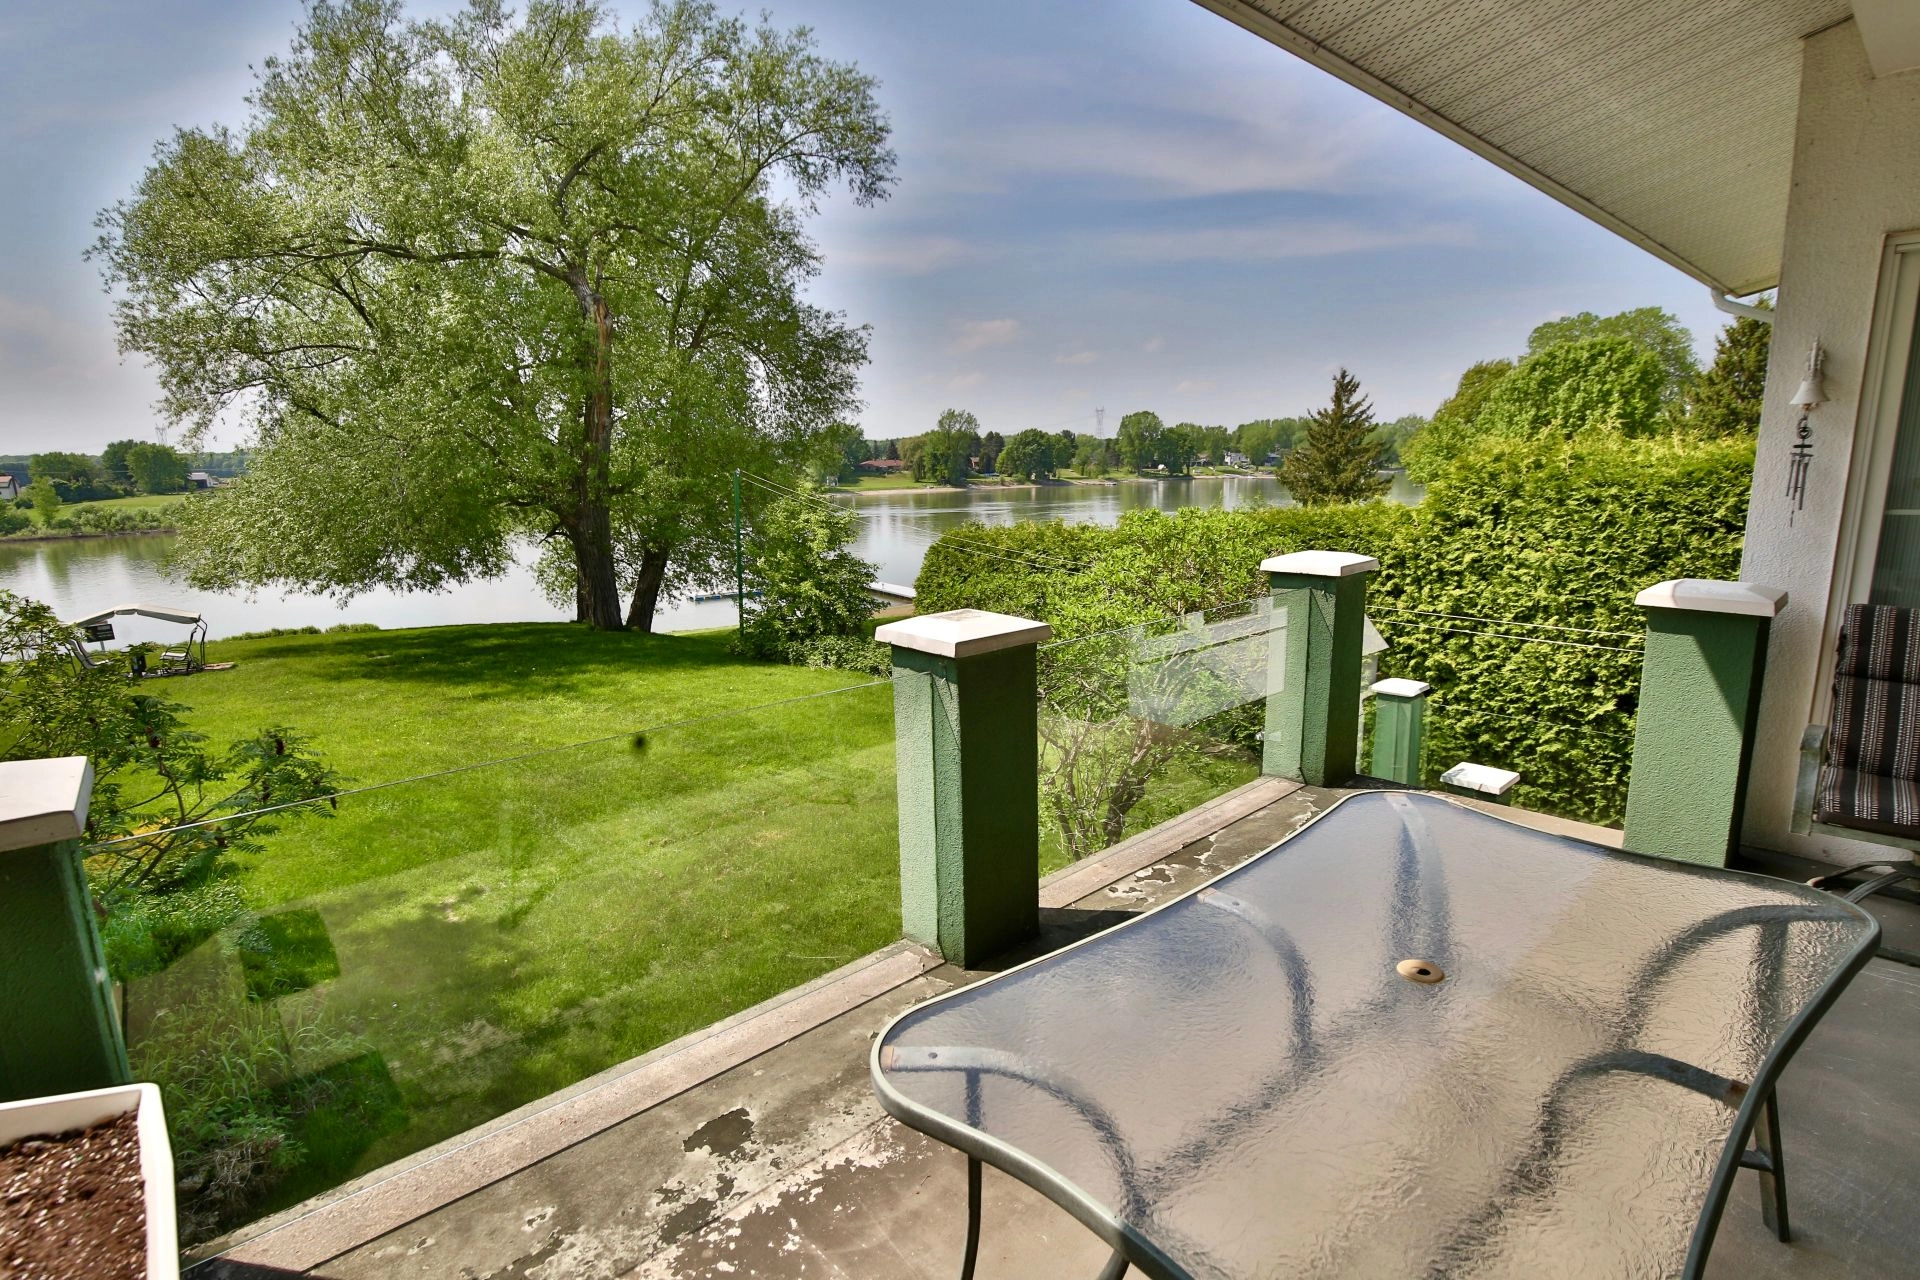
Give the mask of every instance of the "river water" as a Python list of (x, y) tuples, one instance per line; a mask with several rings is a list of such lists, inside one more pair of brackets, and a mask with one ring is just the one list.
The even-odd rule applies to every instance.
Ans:
[[(529, 556), (500, 576), (435, 593), (399, 593), (379, 588), (344, 600), (271, 591), (222, 593), (193, 589), (168, 577), (165, 563), (174, 539), (164, 534), (0, 544), (0, 586), (48, 603), (64, 618), (76, 618), (122, 603), (136, 602), (194, 609), (206, 616), (213, 638), (269, 628), (368, 622), (387, 628), (498, 621), (562, 620), (572, 614), (547, 602), (534, 583)], [(877, 566), (880, 581), (912, 585), (927, 549), (944, 531), (972, 519), (994, 526), (1042, 518), (1111, 525), (1127, 510), (1291, 504), (1284, 488), (1268, 477), (1201, 477), (1106, 484), (950, 491), (895, 490), (840, 498), (861, 516), (857, 553)], [(655, 617), (659, 630), (685, 630), (732, 625), (735, 608), (730, 600), (670, 604)], [(179, 629), (125, 617), (114, 624), (120, 641), (177, 640)], [(1388, 497), (1399, 502), (1418, 502), (1420, 490), (1400, 475)]]

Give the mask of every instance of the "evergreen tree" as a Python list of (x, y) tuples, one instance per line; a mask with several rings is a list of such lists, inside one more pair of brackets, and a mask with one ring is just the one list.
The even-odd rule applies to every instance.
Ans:
[(1694, 386), (1690, 424), (1703, 435), (1719, 437), (1752, 436), (1757, 433), (1770, 348), (1771, 324), (1742, 316), (1724, 329), (1717, 339), (1715, 361)]
[(1311, 413), (1304, 440), (1285, 458), (1279, 477), (1302, 506), (1364, 501), (1376, 498), (1389, 486), (1377, 473), (1384, 464), (1385, 448), (1374, 436), (1372, 404), (1361, 394), (1358, 380), (1342, 367), (1334, 377), (1331, 405)]

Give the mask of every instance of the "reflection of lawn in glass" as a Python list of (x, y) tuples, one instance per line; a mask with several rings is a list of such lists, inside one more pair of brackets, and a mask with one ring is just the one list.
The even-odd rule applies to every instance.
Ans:
[[(1215, 741), (1207, 743), (1217, 751), (1184, 754), (1149, 780), (1144, 796), (1128, 813), (1122, 839), (1163, 823), (1261, 776), (1260, 760), (1252, 752)], [(1056, 827), (1043, 821), (1041, 830), (1040, 871), (1042, 877), (1066, 866), (1072, 861)], [(1042, 772), (1049, 764), (1043, 749)]]
[(249, 996), (256, 1000), (271, 1000), (313, 987), (317, 983), (339, 977), (339, 963), (320, 913), (309, 909), (296, 909), (263, 916), (235, 933), (234, 948), (243, 971)]
[[(856, 675), (745, 663), (727, 655), (724, 637), (603, 636), (565, 625), (532, 624), (245, 641), (214, 647), (238, 669), (192, 679), (173, 692), (194, 707), (193, 725), (219, 739), (267, 721), (295, 725), (359, 785), (609, 734), (614, 741), (349, 797), (332, 819), (291, 819), (244, 868), (240, 885), (283, 943), (276, 960), (249, 959), (244, 928), (133, 990), (135, 1055), (156, 1011), (209, 991), (274, 994), (287, 1022), (316, 1015), (338, 1033), (337, 1053), (382, 1064), (379, 1073), (305, 1061), (302, 1072), (346, 1071), (298, 1126), (296, 1166), (253, 1211), (273, 1208), (488, 1119), (825, 972), (899, 937), (891, 691), (884, 686), (648, 734), (642, 750), (629, 739), (633, 728), (860, 682)], [(398, 1124), (385, 1100), (384, 1072), (406, 1111)], [(224, 1019), (206, 1018), (209, 1043)]]

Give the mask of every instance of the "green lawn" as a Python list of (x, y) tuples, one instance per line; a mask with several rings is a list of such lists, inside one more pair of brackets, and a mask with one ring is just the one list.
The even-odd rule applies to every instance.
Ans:
[(727, 636), (600, 635), (568, 624), (523, 624), (283, 637), (215, 643), (211, 656), (239, 666), (155, 686), (192, 707), (191, 723), (219, 743), (269, 723), (295, 727), (356, 785), (399, 784), (341, 799), (337, 815), (294, 817), (240, 861), (239, 883), (257, 920), (206, 943), (161, 975), (135, 982), (128, 1008), (135, 1057), (144, 1076), (199, 1087), (216, 1059), (274, 1058), (283, 1077), (259, 1085), (302, 1100), (287, 1168), (221, 1217), (230, 1223), (285, 1204), (483, 1121), (836, 967), (899, 937), (892, 697), (884, 685), (748, 712), (754, 705), (865, 683), (853, 674), (742, 662), (726, 652)]
[[(58, 514), (70, 515), (82, 506), (107, 508), (163, 510), (175, 506), (186, 499), (189, 495), (182, 493), (159, 495), (138, 495), (120, 498), (63, 504)], [(30, 509), (26, 512), (37, 523), (43, 523), (38, 512)]]
[(836, 484), (833, 489), (840, 492), (865, 492), (942, 487), (916, 481), (910, 474), (902, 473), (888, 476), (870, 475), (857, 477), (854, 481)]
[(190, 494), (184, 493), (149, 495), (137, 495), (94, 502), (68, 504), (73, 506), (88, 505), (115, 508), (140, 509), (162, 509), (174, 506), (186, 500)]

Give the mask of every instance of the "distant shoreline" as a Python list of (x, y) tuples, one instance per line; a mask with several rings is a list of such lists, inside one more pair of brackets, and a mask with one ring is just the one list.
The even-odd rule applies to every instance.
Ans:
[(164, 527), (110, 531), (79, 531), (23, 532), (0, 536), (0, 544), (60, 541), (99, 538), (135, 537), (162, 534), (176, 534), (180, 531), (175, 527)]
[(963, 487), (943, 485), (905, 486), (883, 489), (831, 488), (829, 492), (858, 498), (879, 497), (915, 493), (948, 493), (1013, 491), (1081, 487), (1110, 487), (1127, 483), (1161, 483), (1180, 480), (1237, 478), (1246, 479), (1278, 479), (1270, 473), (1228, 472), (1203, 475), (1168, 475), (1160, 476), (1140, 475), (1107, 477), (1098, 479), (1078, 478), (1039, 482), (1011, 483), (970, 483)]

